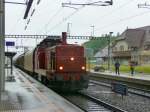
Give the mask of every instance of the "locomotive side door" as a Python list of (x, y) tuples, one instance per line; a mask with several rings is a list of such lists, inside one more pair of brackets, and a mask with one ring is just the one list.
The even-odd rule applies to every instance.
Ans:
[(50, 57), (50, 67), (52, 71), (55, 71), (56, 67), (56, 60), (55, 62), (56, 58), (55, 53), (53, 52), (51, 52)]

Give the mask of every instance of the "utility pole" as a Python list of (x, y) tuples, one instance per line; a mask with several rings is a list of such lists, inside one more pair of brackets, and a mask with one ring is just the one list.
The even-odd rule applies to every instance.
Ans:
[(71, 23), (67, 23), (67, 36), (70, 36), (70, 27)]
[(4, 0), (0, 0), (0, 101), (1, 99), (1, 91), (2, 93), (5, 89), (5, 71), (4, 67), (5, 63), (5, 9)]
[(111, 42), (111, 37), (113, 32), (109, 32), (109, 34), (107, 38), (108, 38), (108, 71), (112, 70), (110, 69), (111, 67), (110, 68), (111, 62), (111, 49), (110, 42), (111, 44), (110, 40)]
[(94, 36), (94, 30), (95, 26), (93, 25), (91, 26), (92, 28), (91, 36), (95, 37)]

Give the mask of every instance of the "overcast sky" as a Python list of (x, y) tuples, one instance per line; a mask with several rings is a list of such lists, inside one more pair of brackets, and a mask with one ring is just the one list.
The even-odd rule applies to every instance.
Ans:
[[(73, 2), (71, 3), (83, 3), (94, 2), (97, 0), (41, 0), (40, 4), (38, 5), (36, 4), (37, 0), (34, 0), (34, 2), (30, 11), (29, 16), (26, 20), (23, 20), (24, 13), (27, 6), (21, 5), (6, 4), (6, 34), (61, 34), (61, 32), (66, 31), (67, 31), (67, 23), (71, 23), (70, 25), (70, 29), (71, 35), (91, 35), (92, 29), (91, 25), (92, 26), (94, 26), (94, 35), (98, 36), (102, 34), (106, 34), (110, 32), (114, 32), (114, 35), (115, 33), (124, 31), (127, 27), (130, 28), (140, 27), (148, 25), (150, 25), (150, 8), (138, 8), (137, 4), (141, 4), (145, 3), (150, 4), (150, 0), (113, 0), (113, 5), (104, 7), (100, 6), (87, 6), (83, 7), (81, 6), (75, 7), (79, 9), (78, 10), (71, 8), (63, 7), (62, 8), (61, 3)], [(28, 25), (26, 30), (24, 30), (25, 26), (26, 25), (29, 17), (31, 21)], [(31, 18), (30, 14), (34, 8), (35, 9), (35, 13)], [(13, 1), (23, 2), (26, 0), (10, 0)], [(75, 6), (70, 6), (73, 7)]]
[[(86, 3), (100, 1), (98, 0), (41, 0), (40, 4), (38, 5), (36, 4), (38, 0), (34, 0), (34, 2), (30, 11), (28, 17), (25, 21), (23, 18), (25, 12), (26, 6), (24, 5), (20, 5), (6, 4), (6, 34), (44, 34), (57, 35), (61, 35), (61, 32), (67, 31), (67, 24), (70, 23), (70, 34), (73, 35), (91, 35), (93, 28), (93, 27), (90, 26), (94, 26), (94, 33), (95, 36), (99, 36), (102, 34), (109, 34), (109, 32), (113, 32), (114, 36), (118, 32), (122, 33), (127, 27), (129, 28), (133, 28), (145, 26), (150, 25), (150, 6), (148, 10), (148, 8), (138, 8), (137, 4), (143, 4), (145, 3), (150, 4), (150, 0), (113, 0), (113, 5), (104, 7), (100, 6), (76, 6), (77, 9), (72, 8), (62, 7), (62, 3), (69, 3), (67, 2), (76, 3)], [(8, 0), (10, 1), (19, 2), (23, 2), (26, 0)], [(25, 26), (30, 18), (30, 22), (28, 25), (26, 30), (24, 30)], [(35, 12), (32, 17), (30, 16), (33, 9), (35, 9)]]

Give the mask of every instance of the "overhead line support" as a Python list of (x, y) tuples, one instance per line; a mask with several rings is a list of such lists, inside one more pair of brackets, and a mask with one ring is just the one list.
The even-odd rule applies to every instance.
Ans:
[(143, 4), (138, 4), (138, 8), (150, 8), (150, 4), (145, 3)]
[[(60, 35), (5, 35), (5, 38), (31, 38), (35, 39), (35, 38), (39, 39), (43, 39), (49, 36), (53, 37), (57, 37)], [(102, 38), (100, 37), (86, 36), (82, 36), (78, 35), (80, 36), (68, 36), (67, 39), (75, 39), (88, 40), (95, 40), (104, 39), (107, 37)]]
[[(103, 1), (105, 2), (101, 1), (94, 2), (88, 3), (70, 3), (72, 2), (66, 3), (62, 3), (62, 7), (68, 7), (72, 5), (77, 5), (80, 6), (78, 5), (86, 6), (86, 5), (90, 6), (88, 5), (93, 6), (108, 6), (113, 4), (113, 1), (111, 0), (109, 1)], [(72, 8), (72, 7), (71, 6), (71, 8)]]
[(17, 4), (20, 5), (18, 4), (23, 5), (27, 5), (27, 3), (15, 2), (11, 2), (6, 1), (3, 3), (15, 4)]

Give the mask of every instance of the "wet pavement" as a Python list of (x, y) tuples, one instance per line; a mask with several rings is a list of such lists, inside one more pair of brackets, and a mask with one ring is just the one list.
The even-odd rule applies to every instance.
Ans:
[[(14, 73), (16, 81), (6, 83), (6, 91), (2, 93), (2, 98), (0, 104), (0, 111), (3, 112), (81, 112), (81, 110), (77, 107), (70, 103), (48, 88), (36, 81), (31, 79), (30, 80), (26, 80), (30, 78), (24, 73), (17, 69), (15, 69), (13, 73)], [(27, 77), (24, 77), (25, 76)]]

